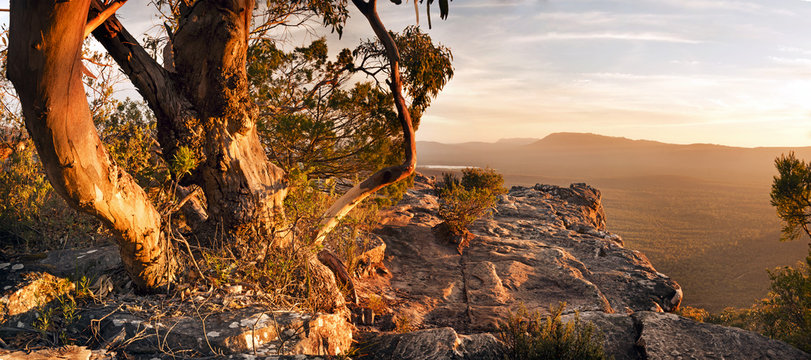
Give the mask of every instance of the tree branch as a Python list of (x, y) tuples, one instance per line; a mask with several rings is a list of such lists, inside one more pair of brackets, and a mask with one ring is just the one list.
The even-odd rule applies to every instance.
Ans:
[[(167, 161), (173, 158), (176, 149), (183, 145), (193, 149), (202, 147), (203, 136), (198, 114), (173, 79), (169, 72), (154, 60), (138, 42), (123, 26), (113, 14), (91, 33), (101, 43), (144, 98), (156, 116), (158, 128), (158, 139), (163, 149), (163, 156)], [(105, 9), (100, 0), (92, 0), (88, 17), (97, 18)]]
[(403, 94), (401, 74), (399, 68), (399, 52), (395, 43), (380, 19), (376, 11), (376, 0), (365, 2), (361, 0), (352, 1), (367, 19), (379, 39), (385, 48), (390, 70), (389, 84), (403, 132), (403, 140), (404, 162), (399, 165), (385, 168), (375, 173), (365, 180), (352, 188), (334, 203), (324, 214), (320, 229), (315, 239), (316, 244), (322, 243), (326, 237), (351, 210), (367, 197), (383, 187), (401, 180), (413, 174), (416, 166), (416, 148), (413, 125)]
[(119, 9), (127, 0), (116, 0), (107, 5), (107, 6), (104, 10), (97, 14), (97, 16), (88, 21), (85, 27), (84, 34), (84, 39), (91, 34), (93, 30), (94, 30), (103, 23)]

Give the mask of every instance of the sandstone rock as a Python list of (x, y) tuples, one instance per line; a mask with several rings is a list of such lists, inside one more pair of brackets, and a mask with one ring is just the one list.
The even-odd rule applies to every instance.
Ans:
[(639, 312), (632, 315), (638, 328), (641, 329), (637, 343), (644, 357), (651, 360), (662, 359), (776, 359), (786, 360), (799, 359), (811, 359), (811, 355), (807, 354), (780, 341), (767, 338), (755, 333), (736, 328), (698, 322), (672, 314), (667, 314), (647, 312)]
[(253, 352), (264, 355), (291, 354), (324, 355), (337, 355), (349, 349), (352, 339), (352, 327), (342, 316), (331, 314), (306, 314), (284, 311), (268, 311), (256, 308), (247, 308), (195, 317), (184, 316), (153, 319), (119, 310), (113, 306), (83, 311), (82, 315), (83, 327), (97, 331), (94, 337), (101, 347), (133, 353), (157, 353), (170, 350), (177, 353), (187, 352), (208, 355), (221, 353), (230, 354)]
[(369, 236), (360, 237), (356, 238), (356, 244), (360, 253), (357, 258), (358, 262), (358, 272), (362, 275), (369, 275), (376, 266), (382, 265), (385, 257), (386, 244), (380, 237), (374, 234), (368, 234)]
[(109, 360), (115, 359), (115, 354), (102, 350), (90, 350), (85, 347), (75, 346), (68, 346), (60, 348), (35, 350), (31, 351), (9, 351), (0, 349), (0, 359), (7, 360)]
[(403, 334), (386, 334), (378, 336), (361, 345), (362, 353), (361, 359), (376, 360), (434, 360), (439, 359), (460, 360), (464, 359), (491, 360), (502, 359), (500, 344), (496, 338), (490, 334), (458, 335), (454, 329), (447, 327), (434, 329), (417, 331)]
[(615, 312), (630, 310), (639, 311), (657, 309), (673, 312), (680, 303), (682, 294), (680, 286), (665, 275), (658, 273), (641, 253), (624, 248), (620, 237), (605, 231), (605, 216), (598, 191), (584, 184), (575, 184), (568, 188), (540, 184), (532, 188), (514, 187), (509, 194), (502, 196), (491, 217), (474, 222), (469, 228), (476, 237), (461, 256), (454, 247), (431, 230), (442, 221), (436, 216), (437, 204), (432, 188), (424, 183), (405, 194), (402, 202), (384, 214), (384, 224), (377, 232), (387, 244), (386, 265), (393, 273), (388, 283), (360, 284), (367, 292), (390, 295), (400, 309), (408, 309), (419, 327), (451, 327), (466, 332), (493, 331), (509, 310), (523, 304), (530, 310), (546, 311), (550, 306), (565, 300), (569, 310)]
[[(618, 360), (627, 359), (792, 359), (811, 359), (811, 355), (805, 353), (781, 341), (769, 339), (758, 334), (740, 329), (699, 322), (673, 314), (644, 311), (631, 314), (609, 314), (601, 312), (586, 312), (580, 313), (581, 320), (595, 324), (604, 333), (604, 346), (606, 353)], [(571, 321), (573, 314), (563, 316), (563, 321)]]
[(57, 297), (73, 289), (74, 285), (66, 279), (56, 277), (48, 273), (36, 272), (5, 272), (0, 269), (0, 276), (3, 276), (2, 285), (3, 286), (2, 297), (0, 297), (0, 323), (5, 322), (14, 316), (26, 313), (34, 309), (51, 301)]
[[(583, 183), (571, 184), (569, 188), (565, 188), (552, 185), (545, 185), (537, 184), (533, 189), (549, 194), (559, 199), (563, 200), (566, 204), (558, 216), (561, 216), (567, 228), (577, 227), (594, 228), (598, 230), (605, 230), (606, 226), (606, 217), (601, 202), (601, 195), (600, 191)], [(521, 190), (518, 186), (514, 189)]]

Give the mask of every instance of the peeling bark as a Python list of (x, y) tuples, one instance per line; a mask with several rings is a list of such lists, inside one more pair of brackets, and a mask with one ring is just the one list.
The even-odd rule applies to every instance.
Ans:
[(126, 172), (116, 166), (100, 141), (91, 117), (82, 82), (81, 50), (90, 0), (64, 2), (21, 0), (13, 0), (11, 4), (8, 59), (8, 75), (20, 98), (27, 129), (36, 147), (48, 178), (56, 191), (74, 208), (95, 215), (111, 228), (117, 236), (123, 263), (135, 285), (142, 290), (151, 291), (164, 287), (170, 282), (174, 269), (173, 258), (165, 238), (161, 236), (161, 219), (144, 192)]

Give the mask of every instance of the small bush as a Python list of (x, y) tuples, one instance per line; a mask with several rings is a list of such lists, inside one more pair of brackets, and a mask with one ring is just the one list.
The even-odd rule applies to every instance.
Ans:
[(487, 190), (495, 195), (505, 194), (506, 190), (503, 186), (504, 181), (502, 175), (498, 173), (493, 169), (487, 168), (483, 169), (477, 168), (469, 168), (462, 170), (461, 186), (468, 190), (475, 189)]
[(676, 313), (681, 316), (700, 322), (704, 322), (710, 317), (710, 313), (706, 310), (702, 308), (698, 308), (689, 306), (680, 306)]
[(376, 314), (385, 314), (388, 310), (388, 306), (385, 301), (382, 297), (375, 294), (370, 294), (368, 298), (365, 299), (365, 307), (372, 310)]
[(467, 226), (474, 221), (486, 214), (497, 202), (497, 196), (506, 192), (503, 186), (503, 177), (492, 169), (467, 168), (463, 170), (461, 179), (450, 173), (443, 174), (443, 179), (437, 184), (436, 191), (440, 201), (439, 216), (444, 220), (452, 234), (459, 235), (465, 235)]
[(566, 304), (561, 302), (558, 306), (550, 306), (550, 314), (544, 318), (537, 310), (530, 315), (524, 307), (520, 308), (517, 314), (510, 314), (506, 322), (500, 325), (499, 337), (504, 343), (504, 354), (506, 359), (515, 360), (557, 359), (564, 360), (605, 359), (609, 358), (605, 353), (603, 347), (603, 334), (591, 323), (584, 323), (579, 319), (579, 314), (575, 313), (574, 320), (566, 323), (562, 321), (561, 316)]
[(417, 329), (413, 323), (412, 319), (410, 316), (403, 314), (399, 314), (393, 318), (394, 326), (395, 326), (394, 331), (397, 333), (406, 333), (415, 331)]

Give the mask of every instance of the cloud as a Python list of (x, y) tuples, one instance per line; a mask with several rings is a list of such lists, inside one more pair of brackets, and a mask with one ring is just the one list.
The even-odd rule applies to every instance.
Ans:
[(666, 24), (675, 21), (680, 21), (688, 19), (687, 15), (648, 13), (628, 13), (597, 11), (584, 11), (580, 12), (543, 12), (534, 16), (535, 19), (547, 23), (563, 23), (575, 27), (602, 25), (620, 26), (639, 25), (645, 25), (666, 26)]
[(690, 44), (697, 44), (705, 42), (688, 38), (675, 34), (648, 32), (549, 32), (547, 33), (513, 38), (513, 42), (524, 43), (550, 41), (589, 40), (606, 40), (629, 41), (643, 41)]
[(646, 0), (661, 5), (666, 5), (677, 8), (705, 11), (712, 10), (721, 10), (742, 12), (751, 13), (762, 13), (766, 11), (781, 13), (786, 13), (785, 11), (747, 1), (708, 0)]
[[(811, 58), (788, 58), (772, 56), (768, 58), (778, 64), (783, 65), (796, 66), (811, 67)], [(811, 0), (802, 0), (807, 1), (811, 2)]]

